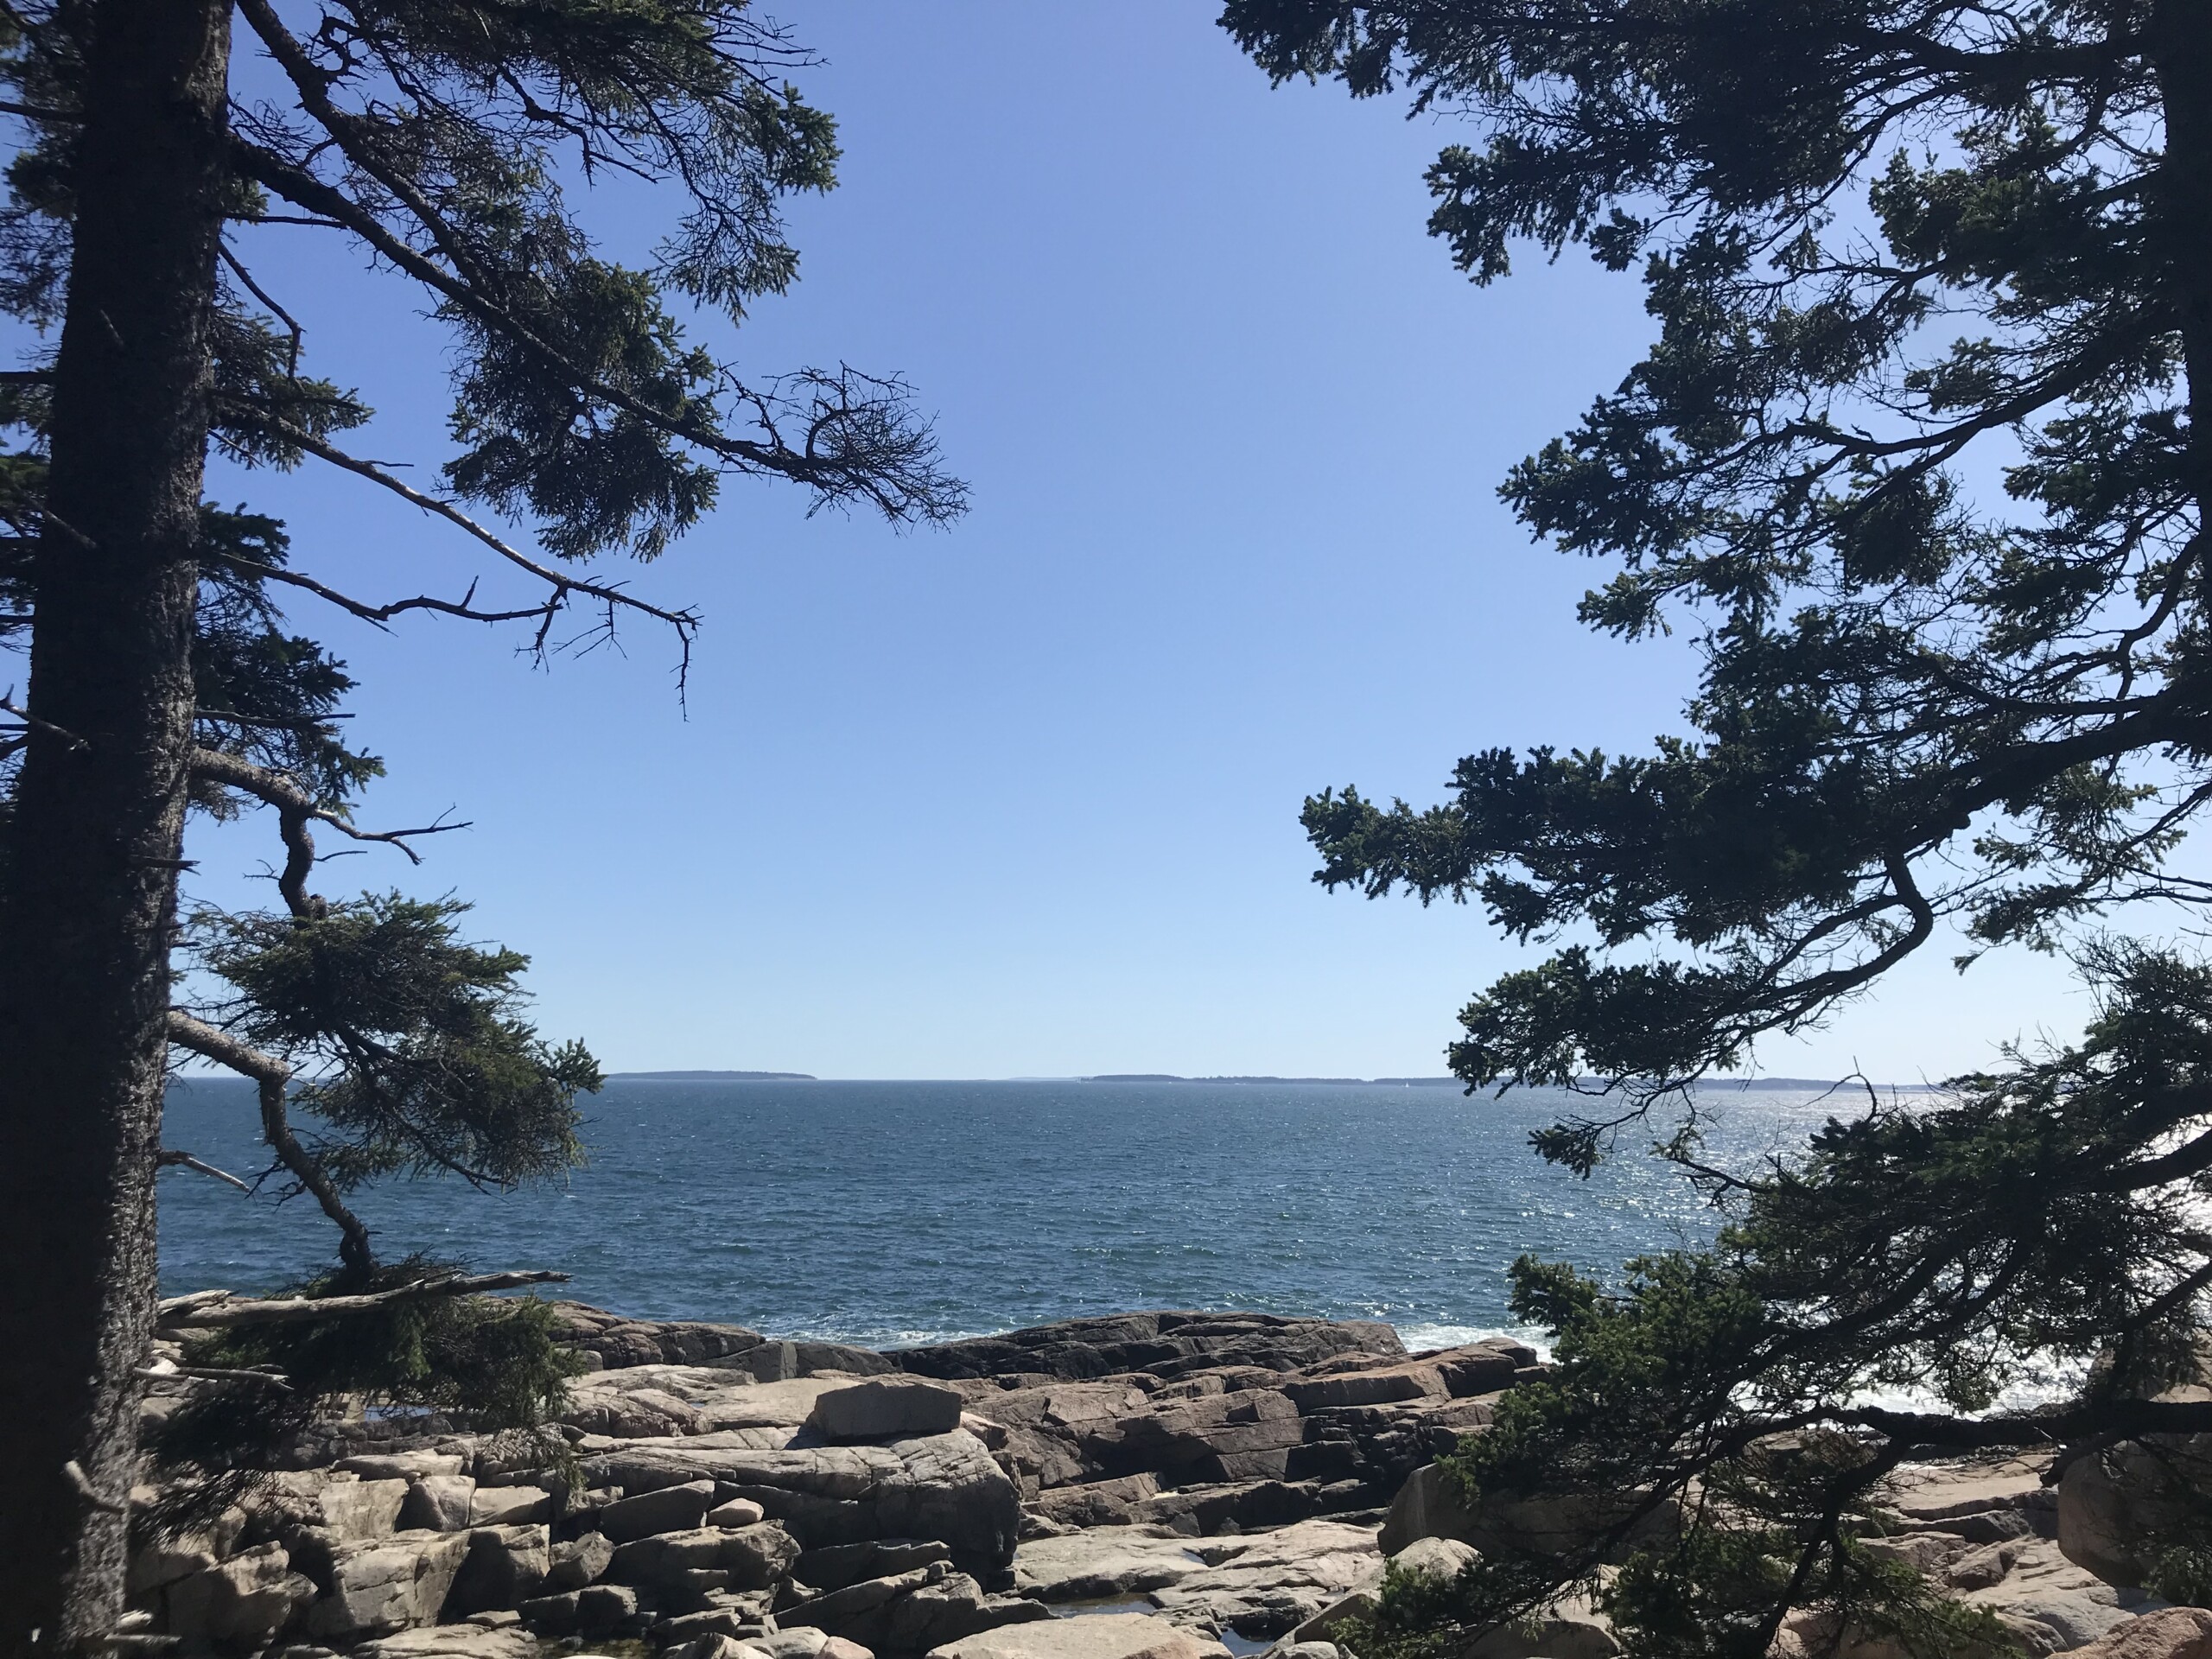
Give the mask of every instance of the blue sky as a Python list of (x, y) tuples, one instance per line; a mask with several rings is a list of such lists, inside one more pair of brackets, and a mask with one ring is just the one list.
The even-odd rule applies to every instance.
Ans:
[[(1477, 290), (1426, 235), (1421, 169), (1452, 128), (1324, 87), (1271, 90), (1195, 3), (1120, 0), (1111, 6), (876, 2), (778, 10), (829, 60), (802, 82), (842, 123), (842, 188), (794, 206), (802, 281), (737, 332), (708, 324), (704, 337), (753, 374), (836, 360), (911, 377), (976, 505), (951, 531), (899, 534), (861, 518), (816, 517), (790, 489), (733, 484), (716, 517), (635, 581), (641, 593), (706, 613), (685, 717), (674, 698), (669, 642), (633, 628), (624, 647), (537, 671), (501, 637), (417, 619), (389, 634), (302, 608), (363, 678), (356, 736), (392, 763), (364, 817), (413, 824), (450, 807), (474, 828), (436, 841), (420, 872), (381, 852), (327, 867), (326, 889), (391, 883), (473, 899), (477, 933), (528, 951), (543, 1027), (586, 1038), (611, 1069), (757, 1066), (850, 1077), (1060, 1075), (1104, 1071), (1433, 1075), (1466, 995), (1529, 956), (1496, 938), (1473, 911), (1322, 893), (1296, 820), (1302, 796), (1329, 783), (1431, 801), (1458, 755), (1492, 743), (1638, 747), (1673, 724), (1692, 666), (1679, 645), (1624, 645), (1580, 631), (1571, 611), (1596, 570), (1527, 542), (1494, 496), (1503, 474), (1620, 377), (1648, 334), (1637, 287), (1573, 257)], [(381, 412), (355, 447), (429, 477), (446, 452), (443, 345), (410, 292), (310, 231), (253, 247), (256, 270), (308, 324), (313, 366), (362, 391)], [(1916, 1079), (1987, 1062), (1997, 1041), (2077, 1025), (2081, 1006), (2050, 962), (1992, 959), (1960, 979), (1936, 953), (1815, 1037), (1763, 1052), (1769, 1072)], [(218, 467), (210, 492), (286, 518), (301, 568), (365, 596), (460, 592), (483, 566), (469, 543), (327, 468), (249, 479)], [(274, 831), (252, 824), (197, 830), (207, 897), (266, 902), (248, 881)], [(622, 191), (586, 211), (613, 251), (641, 251), (669, 205)]]

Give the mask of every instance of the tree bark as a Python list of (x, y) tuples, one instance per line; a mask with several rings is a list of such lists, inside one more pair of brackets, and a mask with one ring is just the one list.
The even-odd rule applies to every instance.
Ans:
[(152, 1327), (156, 1284), (155, 1198), (178, 861), (194, 719), (190, 664), (198, 514), (209, 418), (209, 328), (223, 211), (229, 24), (227, 0), (96, 0), (74, 182), (76, 213), (69, 292), (54, 384), (48, 524), (38, 552), (29, 709), (68, 737), (35, 728), (19, 783), (0, 946), (0, 1656), (79, 1652), (122, 1613), (126, 1497), (136, 1471), (137, 1381)]
[(2206, 505), (2212, 500), (2212, 3), (2205, 0), (2163, 0), (2152, 11), (2149, 33), (2150, 54), (2165, 118), (2165, 147), (2156, 181), (2154, 232), (2165, 287), (2181, 324), (2190, 422), (2190, 459), (2201, 547)]

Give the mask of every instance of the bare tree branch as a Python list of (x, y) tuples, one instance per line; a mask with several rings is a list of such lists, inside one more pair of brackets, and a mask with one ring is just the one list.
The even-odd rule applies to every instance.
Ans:
[(244, 1192), (251, 1192), (250, 1184), (236, 1176), (182, 1151), (164, 1149), (156, 1157), (157, 1167), (181, 1166), (223, 1181)]
[(22, 721), (26, 727), (57, 738), (70, 750), (80, 752), (87, 750), (92, 747), (86, 739), (29, 713), (15, 703), (11, 687), (10, 693), (0, 698), (0, 710)]
[(361, 830), (334, 809), (325, 806), (292, 779), (226, 753), (202, 747), (194, 750), (191, 763), (194, 777), (242, 790), (279, 810), (281, 831), (288, 850), (287, 864), (278, 885), (295, 916), (311, 917), (321, 912), (321, 902), (306, 892), (305, 881), (315, 863), (314, 842), (306, 828), (310, 820), (327, 823), (353, 840), (395, 845), (416, 864), (421, 858), (407, 842), (410, 837), (467, 829), (467, 823), (440, 823), (398, 830), (374, 831)]
[(563, 598), (557, 593), (539, 605), (507, 611), (482, 611), (473, 607), (474, 583), (461, 601), (448, 601), (423, 594), (374, 607), (304, 575), (227, 554), (212, 555), (233, 569), (308, 591), (359, 619), (381, 626), (392, 617), (413, 610), (425, 610), (487, 624), (526, 620), (543, 620), (559, 610)]
[(343, 1202), (334, 1183), (289, 1130), (285, 1096), (292, 1074), (290, 1065), (178, 1009), (168, 1011), (168, 1031), (170, 1041), (255, 1081), (257, 1084), (265, 1139), (279, 1160), (341, 1230), (340, 1258), (348, 1267), (365, 1275), (376, 1266), (367, 1229)]
[(73, 111), (11, 99), (0, 99), (0, 113), (16, 116), (29, 120), (67, 124), (79, 124), (83, 119), (82, 116)]
[(290, 1380), (280, 1373), (263, 1370), (182, 1365), (165, 1363), (134, 1368), (134, 1375), (151, 1380), (188, 1379), (254, 1383), (287, 1393), (291, 1391)]
[[(414, 488), (372, 461), (356, 457), (293, 423), (259, 413), (255, 416), (269, 430), (312, 454), (380, 486), (423, 510), (443, 518), (556, 591), (546, 605), (519, 613), (478, 614), (427, 599), (403, 601), (391, 609), (425, 608), (442, 610), (481, 620), (503, 620), (528, 616), (542, 619), (535, 648), (542, 654), (553, 619), (571, 594), (582, 594), (607, 606), (610, 616), (606, 628), (611, 632), (613, 613), (618, 608), (629, 609), (672, 626), (680, 642), (679, 689), (688, 677), (691, 646), (700, 620), (694, 610), (667, 610), (629, 594), (622, 586), (573, 576), (529, 556), (448, 501)], [(315, 591), (359, 613), (357, 604), (316, 584)]]
[(244, 264), (232, 252), (227, 245), (219, 244), (218, 251), (219, 257), (252, 296), (274, 316), (286, 326), (289, 338), (288, 372), (296, 377), (304, 331), (301, 324), (277, 302), (261, 287)]

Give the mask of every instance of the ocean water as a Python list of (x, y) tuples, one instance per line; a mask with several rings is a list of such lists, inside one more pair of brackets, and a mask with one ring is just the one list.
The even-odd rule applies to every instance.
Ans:
[[(387, 1258), (418, 1250), (479, 1268), (557, 1268), (574, 1275), (562, 1294), (639, 1316), (736, 1321), (775, 1335), (893, 1346), (1133, 1308), (1227, 1308), (1389, 1321), (1411, 1346), (1433, 1346), (1510, 1328), (1505, 1268), (1522, 1251), (1606, 1270), (1641, 1250), (1703, 1242), (1716, 1223), (1680, 1177), (1628, 1142), (1586, 1182), (1537, 1160), (1526, 1136), (1572, 1103), (1544, 1092), (1471, 1099), (1447, 1087), (1022, 1082), (615, 1083), (586, 1103), (589, 1164), (562, 1184), (504, 1194), (479, 1193), (456, 1179), (391, 1180), (358, 1194), (357, 1206)], [(252, 1197), (186, 1170), (161, 1176), (162, 1281), (165, 1294), (213, 1286), (264, 1292), (334, 1262), (335, 1234), (309, 1201)], [(1797, 1146), (1826, 1116), (1864, 1109), (1865, 1096), (1757, 1089), (1709, 1093), (1714, 1157), (1738, 1161)], [(248, 1177), (265, 1165), (251, 1089), (228, 1080), (178, 1082), (169, 1098), (164, 1142)]]

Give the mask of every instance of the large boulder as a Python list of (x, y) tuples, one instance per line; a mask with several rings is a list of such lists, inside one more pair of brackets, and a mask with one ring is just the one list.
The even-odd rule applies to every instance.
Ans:
[(1158, 1478), (1147, 1471), (1135, 1475), (1063, 1486), (1039, 1492), (1027, 1501), (1032, 1512), (1059, 1524), (1080, 1529), (1128, 1525), (1133, 1520), (1133, 1505), (1160, 1496), (1161, 1490)]
[(480, 1529), (469, 1535), (469, 1549), (441, 1612), (445, 1617), (513, 1608), (541, 1593), (550, 1569), (550, 1547), (547, 1526), (540, 1523)]
[(2158, 1540), (2203, 1504), (2205, 1493), (2212, 1491), (2212, 1434), (2145, 1447), (2133, 1445), (2077, 1456), (2069, 1465), (2057, 1486), (2056, 1540), (2068, 1558), (2113, 1585), (2140, 1586), (2148, 1575), (2161, 1546)]
[(972, 1576), (952, 1570), (947, 1562), (937, 1562), (912, 1572), (858, 1583), (781, 1610), (776, 1617), (782, 1627), (813, 1626), (886, 1656), (916, 1656), (963, 1637), (1010, 1624), (1051, 1620), (1051, 1612), (1042, 1603), (1020, 1597), (988, 1595)]
[(1622, 1651), (1621, 1645), (1610, 1624), (1584, 1597), (1566, 1598), (1523, 1619), (1486, 1632), (1454, 1650), (1452, 1659), (1608, 1659)]
[(1420, 1539), (1389, 1558), (1389, 1567), (1401, 1574), (1453, 1580), (1479, 1556), (1471, 1546), (1455, 1539), (1431, 1536)]
[(279, 1471), (262, 1483), (250, 1500), (249, 1535), (257, 1543), (311, 1529), (335, 1543), (348, 1543), (391, 1534), (411, 1482), (397, 1478), (364, 1480), (350, 1471), (318, 1468)]
[(413, 1480), (397, 1517), (398, 1528), (412, 1530), (460, 1531), (468, 1529), (477, 1484), (473, 1478), (457, 1473), (429, 1473)]
[(770, 1659), (874, 1659), (868, 1649), (809, 1626), (753, 1637), (748, 1643)]
[(2118, 1589), (2064, 1556), (2054, 1543), (2031, 1536), (1993, 1547), (1994, 1560), (1972, 1550), (1956, 1560), (1948, 1571), (1963, 1602), (1995, 1611), (2031, 1653), (2068, 1652), (2097, 1641), (2130, 1618), (2129, 1605), (2142, 1604), (2140, 1593)]
[(469, 1535), (420, 1531), (394, 1534), (391, 1538), (341, 1547), (331, 1557), (328, 1589), (306, 1612), (305, 1630), (311, 1637), (330, 1643), (354, 1643), (436, 1623), (470, 1546)]
[[(1390, 1505), (1379, 1537), (1382, 1550), (1393, 1556), (1421, 1537), (1453, 1538), (1484, 1553), (1566, 1554), (1603, 1531), (1628, 1521), (1636, 1503), (1632, 1494), (1560, 1493), (1523, 1497), (1489, 1494), (1471, 1501), (1440, 1465), (1430, 1464), (1414, 1471)], [(1637, 1520), (1627, 1538), (1629, 1543), (1662, 1534), (1675, 1525), (1678, 1512), (1669, 1504)]]
[(1216, 1644), (1202, 1641), (1160, 1617), (1125, 1612), (1019, 1624), (962, 1638), (932, 1649), (928, 1659), (1212, 1659), (1223, 1650)]
[(845, 1375), (761, 1382), (715, 1366), (648, 1364), (586, 1376), (573, 1384), (559, 1421), (571, 1428), (617, 1439), (658, 1439), (751, 1428), (799, 1429), (822, 1393), (851, 1386), (855, 1378)]
[(1457, 1483), (1450, 1478), (1440, 1465), (1431, 1463), (1414, 1470), (1390, 1503), (1379, 1534), (1379, 1548), (1393, 1557), (1422, 1537), (1442, 1537), (1465, 1541), (1477, 1525), (1475, 1515)]
[(1312, 1367), (1303, 1376), (1281, 1385), (1302, 1412), (1327, 1408), (1424, 1401), (1438, 1402), (1490, 1394), (1511, 1386), (1518, 1371), (1535, 1361), (1535, 1351), (1522, 1344), (1502, 1340), (1382, 1362), (1365, 1356), (1343, 1356)]
[(251, 1649), (265, 1644), (315, 1593), (314, 1583), (293, 1570), (284, 1547), (272, 1541), (207, 1565), (169, 1583), (163, 1592), (168, 1630), (188, 1642)]
[(1289, 1449), (1300, 1445), (1306, 1434), (1296, 1405), (1285, 1393), (1269, 1389), (1249, 1389), (1174, 1402), (1146, 1414), (1127, 1415), (1090, 1439), (1098, 1456), (1117, 1475), (1151, 1471), (1173, 1481), (1220, 1482), (1257, 1478), (1281, 1479), (1287, 1474)]
[(872, 1579), (896, 1576), (951, 1559), (948, 1547), (935, 1540), (874, 1540), (853, 1544), (836, 1546), (804, 1552), (796, 1563), (795, 1577), (816, 1591), (826, 1592)]
[(480, 1484), (470, 1497), (469, 1525), (473, 1528), (549, 1522), (556, 1517), (559, 1507), (551, 1493), (538, 1486), (524, 1484), (487, 1486)]
[(168, 1584), (214, 1566), (236, 1550), (248, 1520), (244, 1510), (233, 1505), (203, 1527), (176, 1535), (149, 1538), (133, 1552), (127, 1569), (126, 1596), (135, 1601)]
[[(788, 1532), (776, 1523), (766, 1522), (736, 1530), (707, 1528), (652, 1535), (625, 1543), (614, 1550), (606, 1575), (612, 1582), (662, 1589), (763, 1589), (782, 1579), (799, 1556), (799, 1547)], [(701, 1573), (716, 1576), (721, 1581), (709, 1585)]]
[(1013, 1559), (1020, 1522), (1020, 1500), (1011, 1483), (975, 1436), (959, 1431), (881, 1445), (804, 1446), (760, 1446), (744, 1432), (615, 1445), (585, 1459), (586, 1478), (594, 1486), (620, 1486), (632, 1495), (702, 1479), (714, 1480), (721, 1499), (750, 1498), (810, 1549), (881, 1538), (936, 1539), (949, 1546), (954, 1563), (990, 1584), (1002, 1580)]
[(1376, 1322), (1289, 1319), (1257, 1313), (1215, 1313), (1177, 1311), (1139, 1313), (1066, 1321), (986, 1337), (894, 1351), (885, 1357), (907, 1373), (950, 1379), (1026, 1373), (1046, 1378), (1084, 1379), (1140, 1371), (1167, 1377), (1210, 1368), (1247, 1364), (1280, 1372), (1300, 1370), (1338, 1354), (1356, 1351), (1379, 1356), (1403, 1355), (1403, 1347), (1391, 1326)]
[(1106, 1472), (1102, 1457), (1120, 1446), (1120, 1420), (1150, 1413), (1153, 1408), (1146, 1389), (1126, 1379), (1098, 1382), (1045, 1382), (1012, 1389), (971, 1383), (966, 1386), (969, 1415), (995, 1426), (998, 1433), (990, 1448), (1026, 1495), (1072, 1484), (1092, 1482)]
[(816, 1398), (807, 1425), (829, 1440), (842, 1442), (909, 1438), (950, 1433), (960, 1427), (963, 1402), (959, 1391), (919, 1378), (888, 1377), (827, 1390)]
[(619, 1545), (657, 1534), (697, 1529), (709, 1510), (715, 1506), (716, 1483), (711, 1479), (700, 1479), (640, 1493), (617, 1501), (605, 1507), (598, 1516), (598, 1530)]
[(575, 1540), (555, 1544), (551, 1548), (544, 1589), (550, 1593), (580, 1590), (601, 1579), (610, 1566), (615, 1546), (600, 1533), (588, 1533)]
[(2121, 1623), (2096, 1642), (2075, 1650), (2075, 1659), (2212, 1659), (2212, 1611), (2200, 1607), (2174, 1607), (2148, 1612)]
[(1191, 1486), (1129, 1504), (1129, 1521), (1141, 1524), (1162, 1524), (1192, 1536), (1286, 1527), (1319, 1515), (1327, 1505), (1321, 1483), (1260, 1479)]

